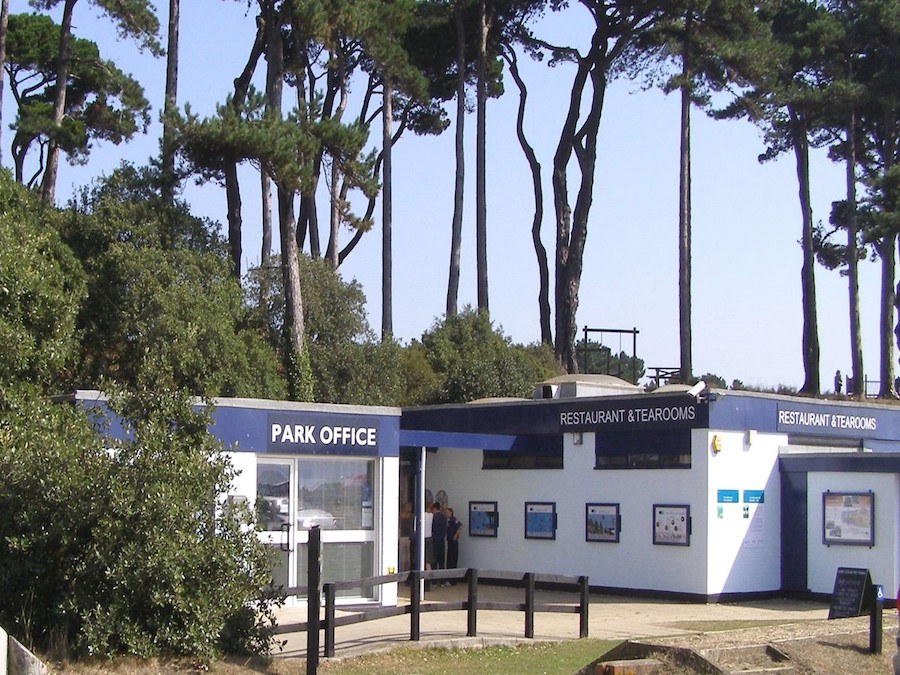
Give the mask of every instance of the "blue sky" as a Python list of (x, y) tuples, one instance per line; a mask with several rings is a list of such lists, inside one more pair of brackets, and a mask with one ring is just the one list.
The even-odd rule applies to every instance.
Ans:
[[(763, 148), (759, 131), (747, 122), (715, 122), (693, 111), (693, 360), (695, 373), (713, 372), (725, 378), (763, 386), (802, 385), (800, 281), (800, 213), (793, 156), (760, 165), (756, 158)], [(608, 89), (601, 127), (595, 185), (577, 319), (579, 327), (638, 328), (638, 355), (650, 366), (678, 367), (677, 211), (678, 201), (678, 99), (619, 79)], [(454, 180), (453, 127), (439, 137), (403, 137), (394, 150), (394, 331), (401, 340), (417, 339), (444, 312)], [(514, 341), (528, 343), (539, 339), (537, 305), (538, 273), (530, 233), (533, 204), (530, 174), (515, 137), (516, 93), (510, 77), (505, 97), (490, 102), (488, 113), (488, 256), (491, 317)], [(244, 1), (182, 0), (179, 106), (189, 102), (194, 111), (209, 116), (232, 88), (253, 39), (254, 23)], [(140, 53), (132, 42), (122, 41), (86, 0), (76, 6), (74, 32), (97, 42), (103, 55), (140, 80), (154, 108), (150, 133), (123, 146), (97, 145), (86, 168), (61, 163), (58, 186), (59, 202), (92, 177), (112, 170), (123, 160), (141, 164), (157, 152), (166, 62)], [(553, 255), (552, 193), (548, 175), (568, 97), (572, 68), (534, 64), (523, 58), (520, 65), (530, 93), (525, 129), (544, 167), (545, 203), (543, 241)], [(850, 372), (847, 282), (835, 272), (816, 267), (823, 389), (831, 389), (834, 371)], [(344, 279), (357, 279), (366, 291), (371, 327), (380, 330), (381, 239), (378, 221), (340, 268)], [(474, 169), (474, 115), (467, 122), (467, 183), (460, 304), (475, 304)], [(879, 262), (861, 265), (862, 325), (866, 374), (877, 380)], [(831, 201), (844, 196), (844, 169), (817, 151), (812, 162), (813, 218), (827, 221)], [(249, 167), (243, 174), (244, 256), (249, 265), (259, 261), (259, 180)], [(195, 213), (225, 223), (225, 197), (219, 186), (188, 184), (183, 192)], [(553, 40), (576, 45), (588, 38), (572, 9), (566, 16), (549, 16), (539, 29)], [(9, 91), (4, 96), (3, 164), (9, 166), (9, 124), (16, 114)], [(10, 12), (30, 11), (25, 0), (11, 0)], [(167, 1), (159, 0), (160, 23), (166, 26)], [(610, 336), (605, 342), (617, 351), (618, 337)]]

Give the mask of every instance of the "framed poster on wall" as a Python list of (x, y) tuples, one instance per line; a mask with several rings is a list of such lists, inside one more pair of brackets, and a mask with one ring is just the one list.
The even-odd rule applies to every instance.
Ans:
[(498, 524), (499, 518), (497, 501), (469, 501), (469, 536), (478, 537), (497, 537)]
[(540, 539), (555, 540), (556, 536), (556, 502), (525, 502), (525, 539)]
[(689, 546), (691, 529), (690, 510), (690, 505), (653, 504), (653, 545)]
[(585, 513), (585, 541), (590, 542), (600, 542), (619, 543), (620, 524), (619, 503), (587, 503)]
[(851, 545), (874, 546), (874, 493), (870, 492), (863, 493), (833, 492), (823, 492), (823, 544), (828, 545)]

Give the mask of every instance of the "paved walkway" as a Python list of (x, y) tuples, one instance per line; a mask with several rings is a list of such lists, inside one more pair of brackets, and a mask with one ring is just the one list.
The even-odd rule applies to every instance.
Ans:
[[(685, 622), (715, 622), (746, 620), (778, 622), (827, 619), (828, 604), (788, 600), (772, 600), (730, 604), (702, 604), (596, 595), (591, 595), (589, 612), (589, 637), (598, 639), (621, 640), (632, 638), (680, 636), (698, 633), (698, 628), (685, 627)], [(479, 609), (477, 620), (478, 638), (466, 638), (467, 616), (466, 611), (422, 612), (420, 622), (420, 643), (412, 643), (409, 638), (410, 616), (404, 615), (338, 627), (335, 634), (336, 657), (349, 656), (413, 644), (424, 646), (464, 646), (529, 642), (524, 637), (524, 612)], [(535, 640), (565, 640), (578, 638), (579, 618), (578, 614), (536, 613), (534, 622)], [(479, 601), (524, 602), (524, 590), (489, 586), (479, 586)], [(465, 598), (465, 585), (439, 587), (425, 594), (425, 602), (457, 601)], [(297, 632), (281, 636), (288, 641), (281, 657), (306, 658), (306, 632)], [(577, 603), (576, 594), (537, 591), (536, 603)], [(306, 621), (306, 609), (287, 607), (279, 611), (279, 625)], [(400, 597), (400, 604), (408, 603), (408, 597)]]

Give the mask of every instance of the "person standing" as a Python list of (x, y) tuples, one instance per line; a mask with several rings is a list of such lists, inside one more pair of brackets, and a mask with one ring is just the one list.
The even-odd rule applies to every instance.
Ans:
[[(433, 524), (434, 518), (432, 509), (426, 509), (423, 515), (422, 524), (424, 543), (424, 550), (423, 565), (425, 570), (433, 569), (434, 549)], [(431, 591), (431, 582), (427, 578), (424, 583), (424, 587), (426, 591)]]
[(399, 527), (399, 572), (406, 572), (411, 570), (411, 543), (414, 527), (414, 521), (412, 515), (412, 504), (408, 501), (403, 504), (400, 514)]
[(443, 569), (447, 565), (445, 560), (446, 554), (447, 518), (439, 502), (434, 502), (431, 509), (433, 515), (432, 532), (432, 546), (433, 552), (432, 569)]
[(458, 568), (459, 544), (459, 540), (462, 524), (454, 515), (454, 510), (448, 507), (446, 511), (447, 515), (447, 569)]

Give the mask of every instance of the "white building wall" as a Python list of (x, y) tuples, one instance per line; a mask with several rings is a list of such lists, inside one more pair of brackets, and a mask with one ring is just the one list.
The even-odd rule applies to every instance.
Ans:
[[(711, 430), (706, 444), (709, 467), (707, 524), (709, 533), (708, 582), (707, 591), (708, 595), (755, 592), (776, 591), (781, 588), (780, 553), (781, 522), (780, 477), (778, 470), (778, 448), (787, 442), (786, 436), (751, 432), (726, 432)], [(748, 491), (763, 491), (763, 503), (748, 503)], [(730, 495), (737, 493), (737, 503), (730, 503), (721, 490)], [(721, 450), (714, 452), (713, 445), (717, 440)]]
[[(381, 474), (380, 483), (380, 495), (377, 501), (380, 506), (380, 527), (377, 532), (376, 546), (379, 550), (376, 555), (375, 575), (396, 573), (398, 569), (399, 515), (399, 508), (397, 496), (399, 492), (399, 457), (385, 457), (378, 462)], [(380, 598), (383, 605), (395, 605), (397, 600), (397, 583), (383, 585)]]
[[(808, 477), (808, 495), (807, 500), (808, 518), (807, 557), (809, 590), (816, 593), (832, 593), (837, 567), (869, 568), (873, 583), (883, 585), (886, 598), (896, 597), (900, 580), (900, 493), (900, 474), (869, 473), (809, 472)], [(822, 541), (823, 516), (822, 494), (828, 490), (835, 492), (866, 492), (870, 490), (874, 493), (875, 513), (875, 547), (863, 546), (839, 545), (826, 546)]]
[[(564, 470), (481, 470), (481, 451), (445, 449), (427, 455), (425, 486), (433, 492), (446, 489), (450, 504), (463, 524), (460, 546), (460, 567), (589, 576), (590, 585), (702, 594), (706, 595), (708, 510), (707, 467), (707, 437), (705, 429), (692, 432), (692, 469), (594, 470), (594, 434), (584, 433), (582, 445), (574, 445), (571, 433), (564, 437)], [(688, 504), (691, 508), (693, 531), (689, 547), (653, 545), (653, 504)], [(619, 543), (585, 542), (585, 503), (620, 503), (622, 529)], [(524, 503), (528, 501), (555, 502), (559, 525), (555, 541), (524, 539)], [(468, 537), (468, 501), (498, 501), (499, 516), (498, 538)]]
[(241, 496), (246, 497), (251, 507), (255, 504), (256, 494), (257, 464), (257, 454), (248, 452), (226, 452), (225, 455), (231, 463), (235, 470), (235, 476), (229, 489), (228, 496)]

